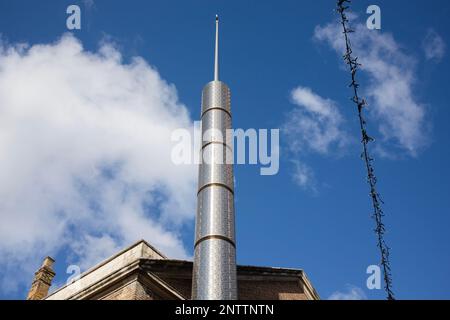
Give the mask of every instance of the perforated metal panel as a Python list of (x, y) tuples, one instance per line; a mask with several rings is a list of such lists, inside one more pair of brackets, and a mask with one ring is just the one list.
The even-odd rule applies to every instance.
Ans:
[(220, 109), (208, 109), (210, 110), (203, 114), (202, 121), (202, 145), (212, 142), (221, 142), (231, 146), (231, 141), (232, 135), (229, 131), (227, 135), (227, 129), (231, 129), (231, 116), (225, 113)]
[(203, 148), (202, 152), (203, 156), (203, 162), (200, 166), (199, 173), (199, 189), (202, 189), (205, 185), (212, 184), (221, 184), (226, 185), (229, 189), (233, 190), (233, 166), (225, 163), (226, 159), (226, 154), (231, 153), (229, 149), (225, 146), (221, 144), (209, 144)]
[(212, 239), (202, 242), (196, 247), (195, 254), (194, 274), (196, 277), (193, 283), (193, 299), (202, 300), (232, 300), (237, 299), (236, 274), (235, 248), (229, 243), (220, 239)]
[(227, 238), (235, 242), (234, 205), (234, 198), (232, 193), (228, 190), (220, 186), (212, 186), (199, 193), (198, 198), (198, 212), (196, 228), (196, 235), (195, 242), (196, 242), (207, 236), (214, 235), (219, 235)]
[(221, 108), (225, 110), (231, 114), (231, 102), (230, 104), (231, 95), (230, 90), (226, 84), (220, 81), (211, 81), (204, 87), (202, 95), (202, 115), (209, 109), (214, 108)]
[(226, 141), (226, 130), (231, 128), (230, 89), (221, 81), (212, 81), (205, 86), (202, 95), (202, 134), (208, 130), (210, 134), (204, 135), (202, 145), (201, 156), (203, 160), (199, 167), (198, 195), (193, 278), (192, 299), (208, 300), (213, 299), (237, 299), (235, 245), (234, 190), (232, 156), (232, 152), (229, 141)]

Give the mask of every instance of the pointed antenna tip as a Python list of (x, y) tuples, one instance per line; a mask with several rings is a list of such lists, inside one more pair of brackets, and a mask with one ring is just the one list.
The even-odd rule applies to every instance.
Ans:
[(216, 29), (215, 48), (215, 54), (214, 73), (214, 81), (218, 81), (219, 79), (219, 63), (218, 58), (219, 52), (219, 36), (218, 31), (219, 25), (218, 21), (219, 21), (218, 15), (216, 13)]

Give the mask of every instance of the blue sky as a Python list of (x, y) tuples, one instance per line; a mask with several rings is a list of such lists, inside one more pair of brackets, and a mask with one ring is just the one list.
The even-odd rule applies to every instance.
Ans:
[[(233, 126), (237, 128), (286, 128), (295, 115), (307, 117), (325, 127), (336, 126), (338, 133), (320, 152), (312, 141), (301, 141), (301, 151), (292, 150), (292, 145), (303, 131), (281, 131), (280, 172), (274, 176), (259, 176), (259, 166), (236, 166), (237, 259), (239, 264), (303, 268), (323, 299), (337, 293), (350, 294), (352, 290), (370, 299), (384, 298), (384, 291), (366, 289), (366, 268), (379, 261), (363, 164), (360, 159), (359, 130), (354, 106), (350, 102), (349, 75), (344, 69), (341, 58), (327, 34), (321, 38), (318, 30), (331, 30), (336, 18), (333, 1), (194, 1), (42, 1), (38, 5), (31, 1), (0, 1), (0, 30), (3, 48), (19, 43), (38, 44), (54, 44), (66, 31), (66, 7), (71, 4), (79, 4), (82, 11), (82, 30), (72, 32), (86, 51), (97, 52), (101, 43), (113, 43), (116, 51), (122, 54), (121, 64), (130, 64), (133, 56), (139, 56), (156, 69), (160, 77), (175, 87), (179, 101), (189, 113), (189, 120), (199, 119), (201, 88), (213, 77), (214, 14), (219, 13), (221, 20), (221, 77), (232, 89)], [(370, 133), (378, 139), (375, 165), (386, 214), (387, 242), (392, 249), (391, 257), (394, 291), (398, 299), (448, 299), (450, 256), (450, 205), (447, 200), (450, 189), (448, 107), (449, 60), (445, 47), (450, 41), (448, 16), (450, 12), (448, 1), (435, 0), (431, 6), (418, 1), (378, 1), (354, 1), (353, 12), (359, 16), (353, 23), (365, 23), (367, 5), (378, 4), (382, 11), (382, 30), (360, 34), (359, 51), (371, 57), (370, 62), (384, 61), (387, 66), (404, 73), (389, 88), (398, 93), (407, 85), (407, 92), (399, 95), (393, 112), (387, 91), (369, 92), (380, 88), (376, 70), (361, 72), (361, 85), (374, 109), (368, 117)], [(0, 298), (24, 298), (32, 278), (32, 272), (39, 264), (39, 258), (50, 254), (56, 257), (57, 283), (65, 283), (67, 265), (78, 259), (77, 245), (51, 245), (27, 258), (22, 257), (21, 246), (11, 246), (0, 249), (1, 278), (5, 279), (16, 264), (27, 264), (13, 278), (15, 282), (2, 283)], [(194, 221), (190, 212), (162, 226), (181, 240), (186, 256), (192, 255)], [(334, 109), (335, 115), (331, 120), (308, 112), (308, 105), (291, 97), (291, 91), (297, 88), (307, 88), (325, 107)], [(98, 227), (99, 233), (108, 232), (114, 249), (131, 244), (128, 238)], [(295, 179), (296, 163), (307, 169), (307, 181), (302, 183)], [(424, 45), (429, 38), (439, 42), (438, 48), (427, 56)], [(163, 214), (158, 200), (147, 210), (156, 218)], [(67, 229), (74, 228), (77, 238), (83, 238), (84, 226), (73, 222)], [(392, 42), (378, 54), (371, 47), (387, 39)], [(88, 184), (82, 199), (95, 199), (94, 188)], [(153, 244), (152, 234), (144, 233), (146, 240)], [(413, 105), (422, 116), (410, 112)], [(5, 186), (11, 182), (5, 178), (0, 183)], [(17, 223), (7, 227), (21, 229)], [(341, 120), (336, 124), (336, 113)]]

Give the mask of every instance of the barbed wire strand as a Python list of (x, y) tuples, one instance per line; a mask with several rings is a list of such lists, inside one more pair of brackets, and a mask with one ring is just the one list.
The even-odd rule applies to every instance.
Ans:
[(375, 232), (377, 236), (377, 247), (379, 248), (381, 256), (381, 266), (383, 271), (384, 283), (384, 288), (386, 292), (388, 300), (395, 300), (392, 288), (392, 278), (390, 262), (390, 249), (387, 245), (384, 239), (384, 235), (386, 231), (383, 221), (384, 213), (382, 207), (383, 202), (380, 195), (376, 190), (377, 180), (375, 174), (373, 162), (374, 160), (370, 155), (368, 145), (375, 140), (367, 134), (366, 121), (363, 115), (363, 109), (368, 106), (366, 100), (359, 95), (358, 91), (359, 85), (356, 80), (357, 71), (361, 65), (358, 61), (358, 57), (353, 55), (349, 34), (355, 32), (349, 26), (349, 20), (345, 12), (349, 9), (350, 0), (337, 0), (337, 11), (340, 15), (340, 20), (343, 30), (345, 41), (346, 51), (342, 58), (350, 68), (351, 76), (351, 82), (349, 86), (353, 89), (353, 98), (351, 99), (357, 107), (360, 127), (362, 138), (363, 151), (360, 157), (364, 160), (367, 173), (367, 181), (370, 187), (370, 195), (372, 202), (374, 211), (372, 217), (376, 223)]

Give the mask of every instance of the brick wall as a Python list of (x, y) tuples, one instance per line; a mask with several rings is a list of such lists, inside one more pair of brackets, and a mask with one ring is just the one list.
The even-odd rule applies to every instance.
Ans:
[(306, 300), (307, 298), (302, 289), (296, 281), (248, 281), (242, 280), (238, 282), (238, 298), (242, 300)]
[(133, 281), (126, 284), (120, 287), (100, 298), (102, 300), (149, 300), (158, 299), (150, 292), (137, 280), (133, 280)]
[[(298, 281), (269, 281), (263, 280), (259, 281), (251, 280), (248, 281), (244, 280), (238, 280), (238, 299), (245, 300), (304, 300), (308, 299), (300, 286)], [(191, 296), (191, 279), (164, 278), (164, 281), (174, 288), (189, 300)]]

